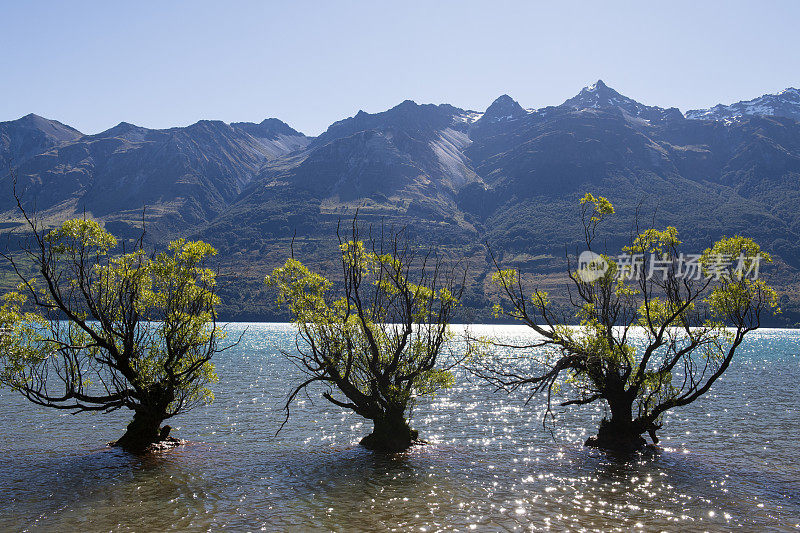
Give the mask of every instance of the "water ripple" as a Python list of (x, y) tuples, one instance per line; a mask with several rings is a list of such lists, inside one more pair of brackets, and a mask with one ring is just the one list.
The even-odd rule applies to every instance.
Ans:
[[(143, 530), (231, 530), (468, 531), (474, 530), (667, 531), (745, 529), (779, 531), (800, 530), (800, 457), (798, 405), (800, 394), (800, 331), (762, 330), (753, 335), (728, 373), (701, 401), (667, 417), (660, 451), (633, 463), (619, 463), (580, 444), (594, 429), (603, 411), (594, 407), (558, 411), (554, 427), (542, 428), (543, 403), (539, 398), (526, 405), (522, 396), (504, 396), (461, 377), (455, 387), (417, 405), (413, 423), (429, 444), (390, 458), (374, 455), (356, 444), (371, 429), (368, 423), (323, 401), (318, 389), (296, 404), (291, 419), (280, 435), (274, 435), (283, 418), (282, 402), (296, 378), (296, 370), (277, 355), (277, 348), (293, 346), (293, 331), (285, 325), (251, 324), (242, 344), (217, 360), (220, 377), (214, 405), (173, 420), (176, 433), (192, 442), (187, 447), (140, 459), (101, 445), (119, 436), (126, 423), (126, 414), (72, 416), (31, 407), (7, 392), (0, 393), (0, 496), (3, 502), (0, 530), (138, 531)], [(482, 332), (502, 336), (508, 341), (526, 335), (524, 328), (488, 327)]]

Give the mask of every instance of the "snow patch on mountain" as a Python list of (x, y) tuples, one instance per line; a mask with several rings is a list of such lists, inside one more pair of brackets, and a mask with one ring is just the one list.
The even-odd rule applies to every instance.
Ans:
[(480, 119), (484, 114), (479, 112), (473, 111), (467, 111), (454, 117), (454, 121), (469, 124), (473, 123)]
[(579, 112), (588, 110), (619, 111), (628, 118), (632, 118), (647, 122), (654, 120), (658, 121), (680, 117), (680, 111), (674, 108), (665, 109), (655, 106), (648, 106), (622, 95), (605, 84), (601, 79), (597, 82), (582, 89), (576, 96), (565, 101), (560, 107), (572, 109)]
[(732, 120), (740, 117), (751, 116), (776, 116), (792, 118), (800, 121), (800, 90), (793, 88), (788, 88), (776, 94), (766, 94), (751, 100), (737, 102), (729, 105), (720, 104), (708, 109), (690, 110), (685, 113), (686, 118), (698, 120)]
[(480, 119), (481, 124), (485, 124), (510, 121), (526, 116), (529, 113), (519, 105), (520, 104), (508, 95), (504, 94), (497, 98), (486, 110)]

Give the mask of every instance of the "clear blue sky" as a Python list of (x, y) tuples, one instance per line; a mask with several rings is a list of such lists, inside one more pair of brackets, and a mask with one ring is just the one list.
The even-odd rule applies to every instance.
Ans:
[(800, 85), (800, 1), (721, 2), (679, 1), (659, 2), (487, 2), (453, 1), (397, 2), (207, 1), (185, 2), (49, 2), (0, 0), (0, 121), (14, 119), (32, 112), (67, 123), (86, 133), (100, 132), (124, 120), (152, 128), (185, 125), (204, 119), (255, 121), (274, 116), (311, 135), (320, 134), (330, 123), (363, 110), (376, 113), (409, 98), (421, 103), (446, 103), (483, 111), (499, 94), (508, 93), (527, 108), (558, 104), (599, 78), (622, 93), (649, 105), (676, 106), (683, 110), (740, 100)]

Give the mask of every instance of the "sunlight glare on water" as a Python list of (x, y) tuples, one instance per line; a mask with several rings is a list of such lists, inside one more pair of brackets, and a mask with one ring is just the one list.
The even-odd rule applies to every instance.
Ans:
[[(603, 412), (601, 405), (556, 411), (556, 422), (543, 429), (544, 398), (498, 393), (480, 382), (459, 374), (456, 386), (417, 404), (412, 424), (429, 443), (393, 457), (378, 456), (356, 445), (372, 429), (369, 423), (324, 401), (318, 388), (299, 398), (283, 431), (274, 435), (283, 420), (283, 402), (299, 372), (278, 353), (294, 347), (294, 331), (288, 324), (231, 324), (232, 333), (248, 327), (241, 344), (215, 359), (220, 377), (214, 404), (170, 421), (175, 434), (190, 441), (188, 445), (149, 457), (133, 457), (103, 445), (121, 435), (130, 413), (72, 415), (35, 407), (7, 391), (0, 392), (0, 500), (0, 530), (62, 531), (207, 530), (227, 527), (236, 530), (379, 530), (453, 531), (487, 530), (666, 531), (749, 529), (755, 531), (800, 529), (800, 455), (798, 409), (800, 394), (800, 330), (761, 330), (751, 335), (728, 372), (701, 401), (667, 416), (659, 452), (635, 462), (619, 463), (581, 445), (595, 430)], [(507, 342), (525, 340), (526, 328), (510, 326), (476, 326), (473, 333), (501, 338)]]

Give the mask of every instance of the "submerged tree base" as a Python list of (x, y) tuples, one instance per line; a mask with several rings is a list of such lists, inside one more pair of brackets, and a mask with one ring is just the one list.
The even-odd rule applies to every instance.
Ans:
[(602, 437), (599, 435), (588, 438), (584, 446), (597, 448), (606, 451), (619, 454), (631, 454), (645, 450), (648, 446), (647, 442), (641, 435), (631, 436), (632, 435), (611, 437), (607, 436)]
[(387, 426), (376, 423), (375, 428), (372, 433), (363, 438), (359, 444), (375, 452), (390, 453), (398, 453), (406, 450), (415, 444), (421, 444), (425, 442), (418, 440), (418, 431), (411, 429), (407, 424), (397, 425), (391, 425)]
[(606, 451), (618, 454), (625, 455), (631, 454), (645, 450), (648, 446), (644, 437), (634, 429), (636, 427), (632, 422), (620, 423), (611, 422), (605, 419), (601, 421), (598, 435), (586, 439), (585, 446), (597, 448)]
[(171, 430), (170, 426), (166, 425), (156, 431), (141, 432), (141, 427), (134, 419), (123, 436), (118, 440), (108, 444), (113, 447), (119, 447), (128, 452), (133, 453), (146, 453), (156, 451), (164, 451), (184, 444), (188, 441), (169, 436)]
[(186, 440), (173, 437), (168, 437), (167, 439), (153, 442), (143, 447), (132, 448), (121, 444), (117, 441), (109, 443), (109, 446), (114, 447), (119, 447), (127, 452), (135, 454), (143, 454), (168, 450), (187, 444)]

